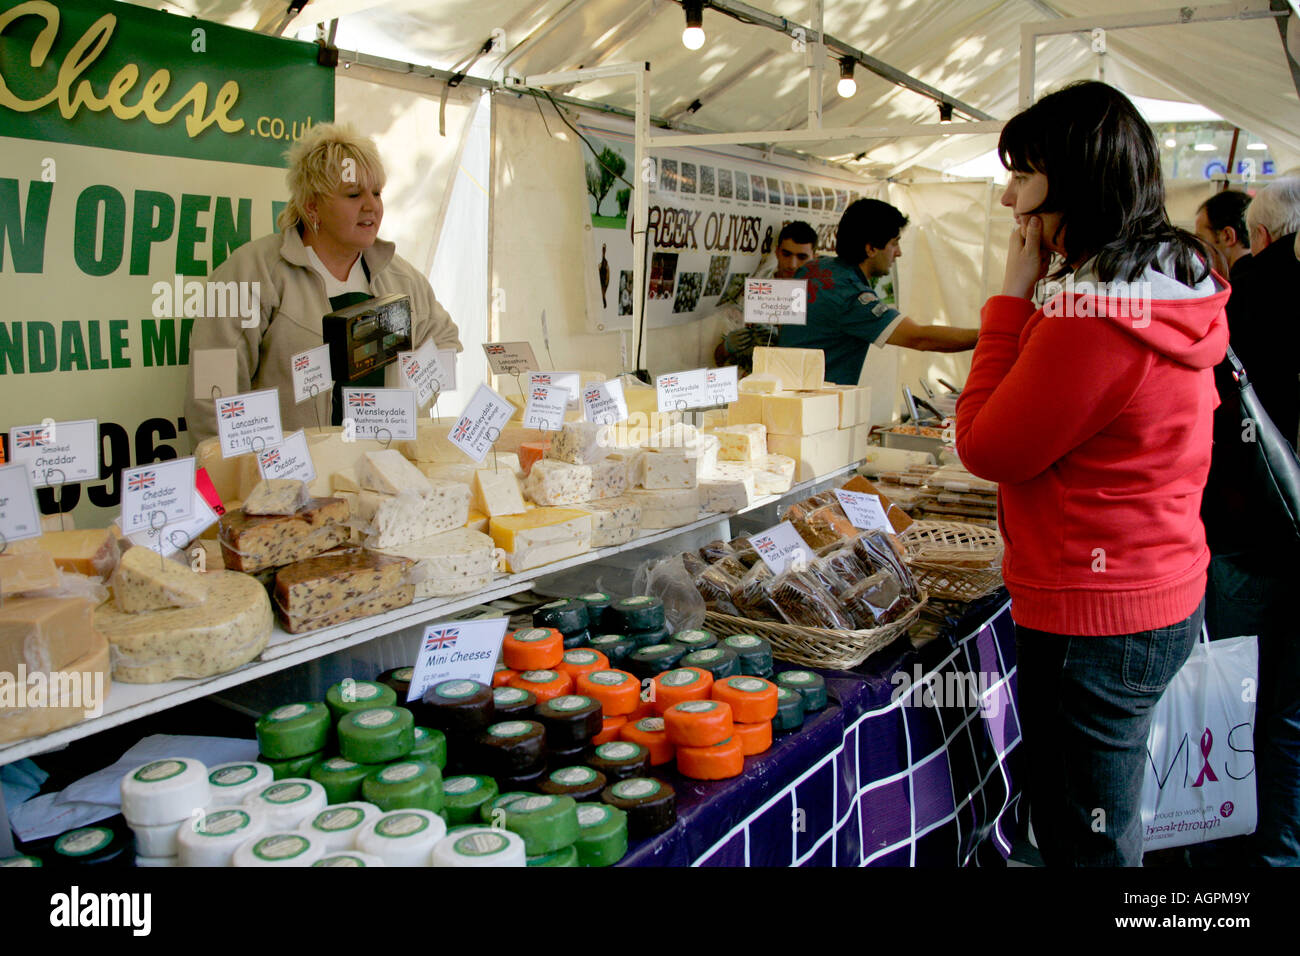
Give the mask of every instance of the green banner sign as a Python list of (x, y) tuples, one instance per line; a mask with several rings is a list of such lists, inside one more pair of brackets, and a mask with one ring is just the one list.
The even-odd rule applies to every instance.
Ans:
[(129, 5), (98, 0), (28, 0), (18, 3), (0, 0), (0, 135), (153, 154), (282, 168), (286, 149), (312, 125), (332, 119), (334, 106), (333, 69), (315, 66), (316, 45), (263, 35)]

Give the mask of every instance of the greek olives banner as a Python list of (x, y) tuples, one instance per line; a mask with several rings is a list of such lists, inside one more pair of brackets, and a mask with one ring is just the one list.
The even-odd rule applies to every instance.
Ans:
[(103, 526), (116, 516), (121, 469), (189, 454), (191, 445), (182, 414), (192, 325), (206, 301), (205, 277), (239, 245), (271, 232), (285, 196), (284, 151), (312, 125), (334, 118), (333, 71), (316, 65), (315, 45), (268, 37), (120, 3), (77, 0), (0, 2), (0, 430), (44, 420), (99, 419), (100, 479), (37, 492), (43, 514), (72, 511), (77, 527)]

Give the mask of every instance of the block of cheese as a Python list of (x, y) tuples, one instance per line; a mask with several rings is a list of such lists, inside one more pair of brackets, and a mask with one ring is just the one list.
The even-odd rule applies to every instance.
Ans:
[(521, 444), (517, 453), (520, 461), (523, 476), (527, 477), (535, 463), (543, 458), (550, 445), (550, 440), (540, 440)]
[(524, 474), (518, 453), (494, 449), (488, 453), (482, 464), (476, 466), (476, 470), (488, 469), (512, 472), (518, 479), (523, 480)]
[(872, 420), (872, 413), (871, 409), (872, 399), (872, 390), (871, 386), (859, 386), (856, 392), (857, 404), (857, 418), (859, 424), (863, 424), (870, 425)]
[(229, 508), (232, 501), (245, 499), (255, 484), (261, 480), (256, 456), (250, 453), (223, 458), (219, 438), (202, 439), (195, 447), (195, 467), (204, 469), (225, 506)]
[(156, 683), (181, 678), (200, 678), (226, 672), (255, 658), (264, 649), (273, 629), (272, 609), (265, 588), (255, 577), (231, 571), (223, 571), (199, 576), (208, 591), (205, 601), (197, 607), (161, 610), (145, 614), (126, 614), (107, 602), (94, 611), (94, 625), (112, 644), (113, 679), (129, 683)]
[(469, 464), (459, 464), (428, 462), (416, 462), (416, 467), (428, 478), (461, 483), (472, 487), (475, 475), (481, 466)]
[(702, 471), (703, 459), (696, 457), (687, 457), (666, 451), (647, 454), (644, 463), (643, 488), (655, 490), (682, 488), (697, 488)]
[(839, 402), (840, 411), (838, 428), (850, 428), (858, 423), (858, 406), (857, 387), (828, 383), (818, 391), (829, 394), (835, 394)]
[(351, 621), (407, 606), (414, 600), (414, 585), (407, 584), (388, 591), (374, 592), (347, 605), (314, 617), (308, 617), (286, 613), (281, 609), (281, 619), (288, 633), (300, 633)]
[(642, 485), (644, 481), (644, 465), (646, 457), (649, 453), (639, 448), (626, 448), (620, 447), (610, 453), (609, 460), (621, 462), (625, 467), (626, 487), (634, 487)]
[(537, 462), (533, 467), (525, 484), (525, 492), (534, 503), (545, 506), (576, 504), (595, 498), (592, 490), (593, 468), (587, 464), (573, 464), (548, 458)]
[(590, 513), (592, 522), (592, 548), (605, 547), (625, 543), (633, 538), (640, 526), (642, 511), (640, 504), (628, 494), (584, 503), (578, 509)]
[(418, 567), (413, 576), (416, 580), (415, 598), (442, 597), (468, 593), (486, 586), (495, 567), (494, 542), (487, 534), (462, 528), (382, 550), (382, 554), (402, 557), (415, 561)]
[(736, 401), (728, 405), (727, 425), (732, 426), (742, 424), (763, 423), (763, 395), (741, 393)]
[(55, 671), (93, 651), (96, 645), (91, 625), (95, 601), (79, 598), (36, 598), (20, 597), (6, 599), (0, 607), (0, 674), (7, 674), (16, 680), (20, 664), (30, 673)]
[(800, 482), (813, 479), (850, 463), (851, 443), (851, 430), (831, 429), (817, 434), (802, 436), (793, 436), (769, 433), (768, 446), (772, 453), (793, 458), (797, 463), (795, 480)]
[(394, 546), (463, 527), (468, 519), (471, 490), (468, 485), (437, 479), (428, 479), (430, 492), (423, 496), (409, 492), (395, 496), (382, 495), (371, 492), (361, 492), (357, 502), (358, 517), (369, 525), (371, 537), (367, 542), (371, 547), (382, 548)]
[(344, 548), (288, 565), (276, 572), (274, 590), (275, 601), (283, 616), (304, 619), (316, 618), (352, 604), (372, 594), (392, 590), (402, 585), (415, 562), (408, 558), (353, 548)]
[(34, 547), (19, 551), (17, 544), (0, 555), (0, 596), (8, 596), (26, 592), (58, 587), (59, 583), (59, 570), (51, 555)]
[[(344, 431), (337, 426), (324, 429), (306, 429), (308, 448), (317, 476), (309, 485), (309, 490), (314, 497), (328, 497), (333, 490), (333, 475), (338, 472), (347, 472), (350, 468), (355, 475), (355, 467), (364, 453), (384, 450), (383, 444), (372, 439), (344, 440)], [(243, 500), (251, 486), (238, 499)], [(232, 504), (227, 499), (225, 507), (230, 508)]]
[(738, 391), (743, 394), (775, 394), (786, 390), (780, 378), (769, 373), (751, 375), (739, 380), (738, 385)]
[(612, 427), (591, 422), (564, 422), (559, 431), (552, 434), (545, 457), (574, 464), (592, 464), (607, 457), (614, 443), (614, 431)]
[(387, 449), (376, 452), (368, 452), (363, 455), (356, 466), (357, 476), (362, 489), (390, 495), (398, 495), (406, 491), (427, 495), (431, 489), (430, 480), (395, 449)]
[(629, 376), (622, 377), (624, 397), (629, 411), (629, 417), (634, 413), (640, 412), (648, 415), (657, 412), (658, 408), (657, 390)]
[(490, 534), (496, 545), (506, 553), (507, 565), (512, 572), (526, 570), (589, 551), (591, 547), (592, 521), (589, 513), (575, 509), (539, 507), (520, 515), (504, 516), (490, 519)]
[(701, 481), (699, 488), (703, 510), (713, 512), (734, 512), (749, 506), (757, 495), (753, 471), (721, 473), (715, 472), (712, 476)]
[(852, 427), (850, 440), (851, 446), (850, 458), (854, 461), (860, 461), (865, 459), (869, 453), (870, 447), (870, 424), (859, 424)]
[(718, 459), (724, 461), (738, 461), (752, 464), (765, 458), (767, 454), (765, 425), (759, 424), (740, 424), (716, 429), (712, 434), (720, 440)]
[(357, 493), (362, 490), (357, 474), (356, 465), (331, 473), (331, 490), (336, 493), (340, 492)]
[(696, 455), (701, 440), (699, 430), (690, 424), (677, 423), (649, 436), (640, 446), (648, 451), (669, 451), (684, 455)]
[(475, 510), (491, 516), (523, 513), (525, 510), (523, 497), (518, 479), (513, 471), (503, 468), (498, 470), (489, 468), (476, 470), (473, 481), (471, 507)]
[(31, 546), (51, 556), (58, 568), (64, 571), (107, 579), (116, 565), (118, 557), (118, 549), (115, 536), (111, 529), (89, 529), (44, 532), (40, 537), (31, 540)]
[(656, 411), (638, 411), (632, 410), (625, 421), (612, 425), (614, 447), (628, 448), (641, 446), (652, 436), (674, 425), (682, 422), (683, 413), (679, 411), (660, 412)]
[(816, 392), (800, 392), (795, 394), (763, 396), (763, 423), (770, 439), (773, 435), (797, 436), (815, 434), (839, 427), (839, 398), (836, 394)]
[(347, 541), (350, 535), (349, 528), (344, 524), (351, 514), (348, 502), (341, 498), (314, 498), (295, 514), (288, 516), (263, 516), (247, 515), (241, 508), (229, 511), (219, 520), (219, 539), (222, 545), (224, 563), (227, 568), (250, 573), (319, 554)]
[(780, 380), (785, 389), (796, 390), (821, 388), (824, 382), (825, 354), (821, 349), (807, 349), (755, 347), (753, 351), (753, 370), (755, 375), (768, 374)]
[(243, 506), (245, 513), (252, 515), (291, 515), (305, 505), (310, 498), (306, 483), (300, 480), (288, 479), (267, 479), (258, 483), (251, 491)]
[(727, 410), (724, 408), (714, 408), (703, 411), (700, 423), (698, 427), (701, 432), (711, 432), (718, 428), (727, 426)]
[(194, 607), (203, 603), (208, 595), (201, 576), (186, 565), (163, 557), (149, 548), (136, 546), (124, 552), (111, 580), (114, 602), (119, 609), (129, 614), (178, 607)]
[(754, 472), (756, 492), (760, 495), (778, 494), (788, 491), (793, 483), (798, 464), (793, 458), (778, 454), (770, 454), (761, 462), (756, 464)]
[[(55, 731), (79, 722), (102, 706), (111, 686), (110, 646), (100, 633), (87, 627), (85, 633), (89, 649), (86, 654), (59, 668), (62, 676), (59, 682), (48, 681), (47, 685), (58, 699), (45, 701), (43, 706), (16, 707), (0, 706), (0, 745)], [(75, 681), (68, 678), (78, 675)]]
[[(470, 509), (464, 528), (486, 534), (488, 529), (489, 517), (483, 513)], [(525, 509), (529, 504), (525, 501)]]
[(448, 435), (459, 420), (455, 417), (441, 417), (432, 419), (420, 419), (417, 423), (417, 439), (402, 442), (400, 446), (401, 453), (414, 462), (437, 462), (467, 464), (478, 464), (451, 442)]
[(630, 489), (627, 495), (642, 507), (641, 528), (650, 529), (675, 527), (694, 521), (699, 517), (700, 506), (699, 487), (689, 489), (663, 490)]

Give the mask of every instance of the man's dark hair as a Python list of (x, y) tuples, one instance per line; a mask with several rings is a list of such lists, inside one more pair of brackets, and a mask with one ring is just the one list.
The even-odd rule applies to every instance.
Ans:
[(808, 222), (796, 220), (788, 223), (782, 228), (777, 238), (777, 245), (788, 239), (797, 244), (811, 244), (815, 250), (818, 239), (816, 231)]
[(853, 265), (859, 265), (867, 258), (866, 245), (880, 250), (900, 234), (902, 229), (909, 221), (908, 217), (895, 207), (883, 201), (863, 198), (851, 203), (846, 209), (838, 225), (836, 237), (836, 255)]
[(1249, 249), (1250, 242), (1249, 230), (1246, 224), (1246, 210), (1252, 198), (1249, 194), (1235, 190), (1225, 190), (1216, 194), (1201, 204), (1198, 210), (1204, 210), (1211, 229), (1216, 232), (1230, 227), (1234, 230), (1237, 241)]

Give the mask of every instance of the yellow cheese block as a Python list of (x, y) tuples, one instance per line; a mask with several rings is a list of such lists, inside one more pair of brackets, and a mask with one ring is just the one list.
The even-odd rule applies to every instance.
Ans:
[(807, 349), (755, 347), (753, 351), (753, 371), (755, 375), (769, 375), (779, 379), (786, 390), (820, 389), (824, 383), (825, 353), (820, 349)]
[(100, 711), (111, 686), (109, 644), (100, 633), (87, 629), (89, 650), (85, 655), (69, 664), (45, 682), (45, 695), (40, 704), (31, 707), (36, 685), (29, 682), (22, 700), (29, 706), (18, 706), (17, 686), (10, 684), (16, 696), (12, 703), (0, 694), (0, 745), (55, 731), (75, 724)]
[(52, 556), (57, 566), (64, 571), (103, 578), (107, 577), (116, 565), (118, 557), (118, 549), (115, 535), (111, 529), (85, 529), (47, 532), (31, 541), (33, 546)]
[(838, 396), (832, 393), (816, 392), (802, 392), (786, 395), (771, 395), (762, 397), (763, 421), (769, 436), (776, 435), (796, 436), (816, 434), (839, 427), (840, 411), (840, 401)]
[(768, 449), (771, 454), (788, 456), (798, 462), (794, 480), (801, 482), (813, 479), (851, 463), (851, 430), (833, 428), (818, 434), (799, 436), (768, 434)]
[(19, 551), (16, 545), (0, 555), (0, 596), (9, 596), (23, 592), (57, 587), (59, 583), (58, 569), (51, 555), (34, 547)]
[(741, 393), (737, 401), (732, 403), (728, 407), (727, 426), (746, 424), (764, 424), (763, 413), (763, 396), (759, 394), (751, 394)]
[(854, 386), (837, 385), (828, 383), (820, 392), (837, 395), (840, 410), (838, 428), (851, 428), (858, 423), (858, 388)]
[(96, 645), (91, 625), (95, 602), (80, 598), (9, 598), (0, 607), (0, 673), (16, 677), (20, 664), (29, 672), (57, 670), (91, 652)]
[(869, 438), (871, 425), (866, 424), (858, 424), (851, 429), (851, 460), (856, 461), (864, 460), (869, 452), (870, 446)]
[(515, 572), (535, 567), (588, 551), (591, 547), (592, 527), (590, 514), (580, 510), (556, 507), (537, 507), (519, 515), (509, 515), (490, 518), (489, 533), (496, 545), (504, 551), (509, 569)]
[(133, 547), (124, 553), (112, 579), (114, 602), (121, 611), (134, 613), (178, 607), (196, 607), (206, 600), (207, 590), (202, 577), (185, 565), (172, 561), (145, 547)]

